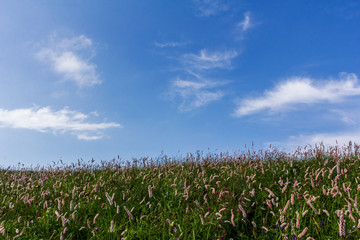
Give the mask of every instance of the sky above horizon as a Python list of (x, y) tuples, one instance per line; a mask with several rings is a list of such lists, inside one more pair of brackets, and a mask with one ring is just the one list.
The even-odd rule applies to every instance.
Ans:
[(4, 1), (0, 10), (0, 113), (0, 167), (16, 166), (18, 162), (27, 165), (48, 165), (61, 159), (66, 163), (76, 162), (80, 158), (86, 160), (107, 161), (119, 156), (124, 160), (149, 156), (155, 158), (163, 154), (173, 158), (196, 152), (234, 152), (252, 144), (258, 149), (265, 149), (270, 145), (286, 151), (322, 142), (329, 145), (343, 145), (351, 141), (360, 144), (360, 67), (360, 1), (245, 1), (229, 0), (139, 1), (77, 1)]

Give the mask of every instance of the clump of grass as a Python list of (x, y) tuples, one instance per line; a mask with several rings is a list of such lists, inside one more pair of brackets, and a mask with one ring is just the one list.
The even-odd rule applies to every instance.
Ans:
[(274, 149), (256, 152), (249, 151), (233, 154), (188, 154), (184, 159), (176, 160), (164, 156), (158, 161), (145, 158), (125, 163), (119, 159), (94, 165), (94, 160), (87, 162), (79, 161), (75, 164), (67, 165), (62, 163), (48, 167), (37, 167), (33, 169), (0, 169), (0, 238), (5, 239), (177, 239), (353, 239), (360, 238), (360, 216), (357, 198), (360, 194), (360, 175), (359, 146), (351, 143), (344, 148), (317, 146), (287, 154)]

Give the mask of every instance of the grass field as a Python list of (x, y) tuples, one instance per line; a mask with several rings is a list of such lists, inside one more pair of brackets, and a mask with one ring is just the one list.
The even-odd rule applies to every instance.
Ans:
[(288, 154), (272, 149), (256, 152), (249, 150), (240, 153), (228, 154), (189, 154), (182, 159), (172, 159), (164, 156), (155, 161), (146, 158), (125, 163), (119, 159), (95, 165), (92, 161), (86, 162), (82, 161), (69, 165), (59, 163), (46, 168), (22, 169), (0, 169), (0, 239), (164, 239), (168, 240), (209, 239), (360, 239), (360, 216), (358, 202), (360, 191), (360, 175), (359, 146), (351, 143), (344, 148), (318, 146), (313, 148), (299, 150), (292, 154)]

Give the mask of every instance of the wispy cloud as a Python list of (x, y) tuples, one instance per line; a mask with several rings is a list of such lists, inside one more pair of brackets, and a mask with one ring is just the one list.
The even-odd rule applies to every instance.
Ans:
[(102, 131), (109, 128), (118, 127), (123, 127), (119, 124), (114, 122), (104, 123), (93, 123), (86, 121), (88, 119), (88, 115), (75, 111), (70, 110), (66, 107), (57, 111), (52, 110), (50, 107), (34, 107), (30, 108), (21, 108), (12, 110), (8, 110), (0, 108), (0, 127), (4, 128), (25, 129), (33, 130), (41, 132), (64, 133), (69, 133), (77, 136), (78, 139), (85, 140), (95, 140), (103, 137)]
[(234, 116), (240, 117), (257, 113), (263, 111), (268, 110), (272, 112), (277, 112), (287, 110), (288, 108), (297, 104), (311, 104), (327, 102), (332, 103), (340, 102), (347, 97), (360, 95), (360, 88), (357, 75), (352, 73), (349, 74), (345, 73), (341, 73), (339, 79), (326, 81), (318, 81), (310, 78), (298, 77), (292, 77), (279, 84), (272, 90), (265, 91), (262, 97), (243, 99), (234, 113)]
[(182, 102), (178, 109), (181, 111), (190, 111), (208, 104), (211, 102), (218, 100), (224, 95), (224, 91), (213, 89), (216, 87), (223, 84), (212, 81), (201, 80), (193, 81), (185, 80), (178, 78), (172, 82), (172, 92), (176, 95), (182, 97)]
[(186, 78), (178, 77), (172, 81), (170, 92), (167, 94), (173, 98), (177, 96), (181, 98), (182, 102), (179, 107), (179, 110), (183, 112), (190, 111), (221, 99), (225, 95), (224, 91), (220, 90), (219, 87), (220, 86), (228, 83), (225, 81), (215, 81), (203, 76), (205, 74), (209, 74), (209, 70), (230, 69), (232, 60), (239, 54), (235, 51), (210, 51), (206, 49), (202, 49), (199, 54), (187, 53), (189, 54), (184, 54), (180, 60), (183, 66), (180, 71), (183, 72), (182, 76), (187, 76)]
[(228, 11), (229, 10), (229, 6), (225, 4), (222, 0), (194, 0), (194, 2), (196, 5), (199, 13), (198, 14), (199, 17), (204, 17), (216, 15), (222, 12)]
[[(315, 147), (315, 145), (319, 145), (321, 143), (327, 146), (333, 146), (337, 145), (341, 147), (342, 146), (347, 146), (350, 141), (360, 144), (360, 129), (356, 129), (351, 131), (345, 131), (330, 133), (320, 133), (305, 135), (291, 136), (286, 140), (279, 142), (271, 142), (272, 145), (282, 150), (289, 152), (294, 151), (299, 147), (303, 148), (307, 146)], [(271, 143), (269, 142), (265, 144), (268, 146)]]
[(188, 42), (177, 42), (171, 41), (169, 42), (161, 42), (163, 43), (156, 42), (153, 44), (157, 47), (164, 48), (169, 47), (173, 47), (171, 48), (178, 47), (182, 47), (188, 44)]
[(238, 56), (238, 52), (233, 50), (221, 52), (219, 51), (212, 52), (206, 49), (202, 49), (199, 54), (195, 54), (191, 53), (189, 54), (185, 54), (183, 57), (183, 61), (186, 66), (187, 67), (191, 69), (200, 70), (207, 70), (211, 69), (216, 68), (228, 69), (231, 68), (231, 60), (234, 58)]
[(243, 21), (238, 23), (237, 26), (242, 32), (244, 32), (248, 30), (248, 29), (252, 27), (252, 24), (250, 20), (250, 12), (246, 12), (245, 14), (244, 12), (244, 19)]
[(258, 22), (254, 23), (254, 17), (253, 17), (251, 12), (249, 11), (248, 11), (244, 13), (244, 15), (243, 20), (237, 23), (234, 28), (233, 33), (235, 40), (241, 41), (245, 39), (245, 35), (249, 30), (255, 26), (261, 24)]
[(56, 35), (52, 35), (44, 48), (43, 46), (36, 55), (39, 60), (47, 64), (49, 64), (53, 71), (62, 76), (66, 80), (75, 82), (80, 87), (92, 86), (102, 83), (96, 71), (97, 66), (93, 63), (91, 61), (95, 54), (94, 53), (92, 40), (83, 35), (78, 36), (70, 39), (66, 38), (60, 40), (56, 39)]
[(360, 117), (358, 113), (359, 110), (357, 109), (353, 109), (350, 111), (345, 111), (338, 109), (334, 109), (330, 111), (338, 115), (339, 115), (342, 122), (348, 124), (353, 125), (358, 123), (360, 119)]

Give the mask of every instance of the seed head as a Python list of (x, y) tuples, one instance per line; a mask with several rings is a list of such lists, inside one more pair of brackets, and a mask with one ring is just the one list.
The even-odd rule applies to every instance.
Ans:
[(303, 237), (306, 233), (308, 229), (308, 227), (307, 227), (298, 235), (298, 239), (299, 238)]
[(110, 226), (110, 232), (114, 232), (114, 222), (112, 219)]
[(148, 187), (149, 198), (152, 198), (153, 194), (152, 193), (152, 188), (150, 184)]
[(340, 237), (345, 237), (345, 225), (344, 212), (345, 211), (341, 210), (340, 217), (339, 229), (339, 233)]
[(126, 207), (125, 205), (124, 208), (126, 212), (131, 219), (132, 221), (134, 219), (133, 215), (131, 213)]

